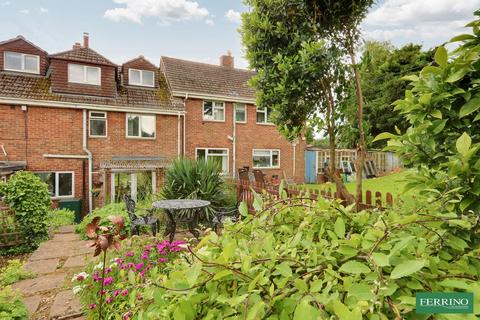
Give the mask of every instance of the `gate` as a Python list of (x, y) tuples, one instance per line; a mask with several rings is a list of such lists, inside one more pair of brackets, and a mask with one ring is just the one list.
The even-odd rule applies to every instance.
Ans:
[(316, 177), (317, 173), (316, 164), (317, 164), (316, 157), (316, 151), (307, 150), (306, 152), (305, 150), (305, 182), (308, 183), (316, 183)]

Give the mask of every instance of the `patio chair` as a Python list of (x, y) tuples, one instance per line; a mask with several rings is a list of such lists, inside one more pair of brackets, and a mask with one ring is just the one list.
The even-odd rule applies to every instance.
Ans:
[(267, 182), (265, 179), (265, 175), (261, 170), (257, 169), (253, 170), (254, 177), (257, 184), (258, 185), (264, 186), (268, 183)]
[(136, 215), (136, 202), (132, 199), (130, 195), (126, 194), (123, 196), (127, 211), (127, 212), (131, 221), (131, 235), (139, 235), (141, 225), (142, 226), (146, 226), (150, 227), (154, 237), (158, 231), (159, 233), (159, 223), (158, 218), (154, 216), (155, 209), (151, 209), (145, 210), (149, 213), (146, 215), (139, 215), (141, 216)]
[(244, 168), (239, 168), (238, 171), (238, 178), (239, 180), (248, 182), (249, 180), (249, 174), (248, 169)]
[(287, 186), (290, 185), (294, 185), (296, 184), (293, 178), (288, 178), (286, 172), (283, 170), (282, 172), (283, 178)]

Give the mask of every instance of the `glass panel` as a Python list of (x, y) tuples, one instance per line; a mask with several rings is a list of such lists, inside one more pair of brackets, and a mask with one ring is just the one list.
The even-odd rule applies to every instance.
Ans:
[(214, 154), (226, 155), (227, 154), (227, 150), (219, 149), (209, 149), (208, 152), (209, 155)]
[(15, 70), (22, 71), (22, 55), (19, 53), (10, 52), (6, 52), (6, 55), (5, 68)]
[(204, 159), (206, 156), (206, 150), (204, 149), (197, 149), (197, 159)]
[(37, 73), (39, 72), (38, 67), (38, 56), (27, 56), (29, 55), (25, 56), (25, 71), (34, 72), (32, 73)]
[(153, 189), (152, 188), (152, 172), (150, 171), (140, 171), (142, 172), (137, 172), (137, 202), (140, 201), (147, 199), (152, 193)]
[(106, 113), (100, 112), (91, 112), (90, 115), (91, 117), (102, 118), (106, 118)]
[(271, 114), (271, 108), (266, 108), (267, 117), (266, 118), (266, 122), (268, 123), (272, 123)]
[(141, 84), (141, 77), (140, 73), (142, 73), (138, 70), (134, 70), (130, 69), (129, 72), (129, 84), (133, 84), (136, 85)]
[(139, 120), (140, 122), (139, 116), (133, 115), (128, 115), (127, 121), (128, 123), (128, 136), (139, 136)]
[(254, 167), (258, 167), (265, 168), (270, 167), (271, 155), (269, 151), (254, 151), (253, 158), (253, 165)]
[(279, 166), (279, 151), (272, 151), (272, 166), (274, 167)]
[(58, 196), (72, 196), (73, 194), (73, 177), (72, 173), (59, 173), (58, 175), (59, 183), (59, 187)]
[(114, 201), (118, 203), (123, 201), (123, 196), (126, 194), (131, 194), (131, 174), (129, 173), (115, 173), (114, 182), (115, 193), (115, 197)]
[(237, 122), (245, 122), (246, 120), (246, 110), (245, 105), (236, 105), (235, 108), (235, 118)]
[(68, 80), (69, 82), (82, 83), (84, 82), (84, 70), (82, 66), (81, 65), (69, 64), (68, 67)]
[(207, 158), (209, 162), (216, 164), (219, 169), (224, 173), (227, 173), (228, 167), (228, 157), (226, 156), (217, 156), (211, 155)]
[(218, 107), (214, 108), (214, 120), (221, 121), (225, 120), (224, 119), (224, 108), (222, 107)]
[(51, 196), (55, 196), (56, 191), (55, 188), (55, 173), (36, 173), (37, 176), (44, 182), (48, 185), (48, 191), (50, 192)]
[(256, 122), (259, 123), (265, 123), (266, 121), (265, 111), (263, 110), (257, 110), (256, 115)]
[(142, 80), (142, 84), (148, 86), (154, 86), (154, 72), (150, 71), (143, 71), (142, 74), (143, 78)]
[(155, 116), (142, 116), (141, 125), (141, 136), (144, 137), (155, 137)]
[(100, 68), (86, 67), (86, 81), (88, 84), (92, 84), (99, 85), (100, 83)]
[(90, 119), (90, 135), (93, 136), (106, 136), (106, 120), (102, 119)]
[(203, 118), (206, 119), (211, 120), (213, 116), (213, 107), (212, 102), (208, 101), (204, 101), (203, 108)]

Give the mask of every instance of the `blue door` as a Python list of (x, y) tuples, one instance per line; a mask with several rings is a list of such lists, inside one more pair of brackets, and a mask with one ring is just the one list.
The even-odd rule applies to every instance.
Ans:
[(306, 152), (305, 150), (305, 182), (308, 183), (316, 183), (316, 155), (316, 151), (311, 151), (307, 150)]

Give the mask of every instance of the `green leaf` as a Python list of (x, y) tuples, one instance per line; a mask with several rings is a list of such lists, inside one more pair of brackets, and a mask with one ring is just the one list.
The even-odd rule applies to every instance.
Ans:
[(367, 273), (371, 272), (371, 270), (368, 266), (363, 263), (355, 261), (349, 261), (345, 263), (340, 267), (339, 271), (346, 273), (355, 274)]
[(397, 136), (391, 133), (385, 132), (384, 132), (377, 135), (372, 142), (378, 141), (381, 140), (396, 138)]
[(248, 216), (248, 207), (246, 202), (242, 201), (239, 206), (239, 212), (241, 215), (245, 217)]
[(456, 148), (459, 153), (463, 155), (466, 155), (470, 148), (472, 140), (471, 139), (469, 135), (465, 132), (457, 139), (456, 144)]
[(353, 283), (348, 290), (348, 294), (355, 297), (359, 300), (372, 300), (373, 298), (372, 286), (368, 284), (364, 283)]
[(438, 119), (442, 119), (443, 116), (441, 111), (437, 109), (435, 110), (430, 114), (434, 117)]
[(461, 118), (466, 116), (476, 111), (480, 108), (480, 97), (475, 97), (471, 99), (466, 103), (462, 106), (459, 112), (459, 117)]
[(446, 50), (445, 47), (441, 46), (439, 46), (436, 51), (434, 57), (435, 62), (441, 67), (444, 68), (448, 65), (448, 55)]
[(418, 81), (419, 79), (420, 78), (416, 75), (409, 75), (408, 76), (404, 76), (400, 79), (402, 80), (409, 81)]
[(447, 78), (445, 81), (445, 82), (452, 83), (457, 81), (463, 78), (470, 70), (469, 68), (465, 67), (460, 67), (452, 72)]
[(337, 300), (334, 300), (332, 304), (334, 313), (338, 316), (339, 320), (352, 320), (351, 317), (351, 313), (347, 306), (346, 306), (341, 302)]
[(223, 270), (215, 274), (215, 277), (214, 275), (213, 280), (218, 280), (224, 277), (228, 276), (232, 274), (232, 271), (227, 269), (225, 270)]
[(398, 279), (407, 276), (416, 272), (422, 269), (425, 265), (425, 260), (410, 260), (400, 263), (399, 265), (395, 266), (390, 275), (391, 279)]
[(386, 255), (382, 253), (373, 253), (371, 256), (376, 265), (380, 267), (388, 266), (389, 264), (389, 257)]
[(334, 226), (334, 230), (336, 234), (339, 238), (344, 238), (345, 236), (345, 224), (342, 218), (340, 217), (339, 216), (335, 222)]
[(288, 263), (287, 262), (283, 262), (276, 266), (276, 270), (278, 274), (282, 275), (284, 277), (291, 277), (292, 275), (292, 271)]
[(295, 282), (295, 286), (299, 291), (300, 293), (304, 293), (308, 291), (308, 286), (304, 280), (300, 279), (295, 279), (294, 284)]
[(320, 315), (318, 310), (312, 306), (311, 306), (307, 300), (302, 300), (297, 306), (295, 309), (295, 314), (294, 312), (293, 320), (314, 320), (319, 319)]
[(474, 35), (470, 34), (463, 34), (456, 36), (451, 39), (450, 42), (455, 42), (469, 40), (474, 40), (477, 38)]

